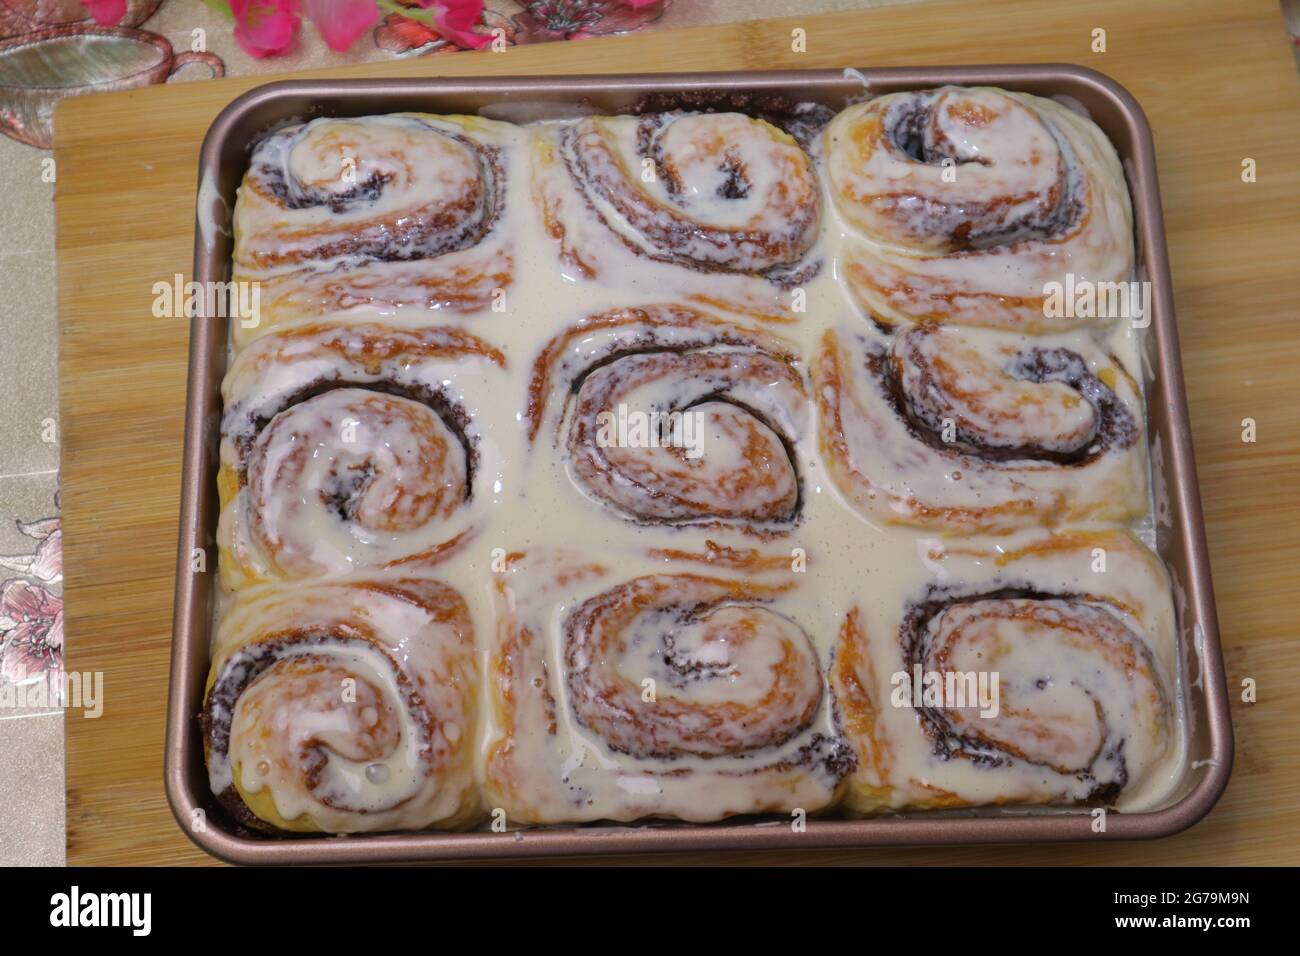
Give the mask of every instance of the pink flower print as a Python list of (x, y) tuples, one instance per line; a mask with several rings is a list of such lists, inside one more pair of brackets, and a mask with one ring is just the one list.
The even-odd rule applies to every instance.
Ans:
[(21, 579), (14, 579), (6, 583), (0, 591), (0, 640), (4, 641), (0, 654), (0, 676), (12, 683), (19, 684), (62, 671), (63, 621), (62, 599), (44, 588)]

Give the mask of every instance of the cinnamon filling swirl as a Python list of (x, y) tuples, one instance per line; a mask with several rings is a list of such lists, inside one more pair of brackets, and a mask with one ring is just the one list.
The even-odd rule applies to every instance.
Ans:
[(344, 585), (306, 585), (292, 592), (269, 590), (236, 601), (222, 623), (214, 647), (214, 659), (201, 720), (212, 791), (242, 824), (256, 831), (300, 831), (355, 832), (461, 823), (476, 812), (470, 752), (476, 672), (469, 612), (458, 592), (434, 580), (406, 578)]
[[(1111, 387), (1093, 374), (1083, 356), (1067, 348), (1028, 346), (1003, 359), (1001, 366), (986, 361), (957, 334), (920, 326), (898, 336), (890, 349), (869, 354), (866, 368), (916, 438), (947, 456), (973, 456), (988, 462), (1039, 461), (1065, 466), (1085, 465), (1110, 450), (1125, 450), (1135, 444), (1139, 431), (1133, 414)], [(1057, 383), (1063, 388), (1035, 389), (1027, 386)]]
[(472, 502), (484, 444), (462, 388), (505, 361), (501, 353), (475, 337), (456, 329), (397, 330), (363, 324), (306, 326), (263, 337), (238, 356), (225, 383), (227, 409), (223, 424), (223, 512), (219, 535), (235, 561), (222, 565), (230, 585), (269, 577), (304, 578), (345, 574), (357, 569), (440, 560), (461, 546), (473, 531)]
[(951, 181), (939, 190), (925, 174), (899, 182), (893, 190), (861, 196), (897, 240), (945, 252), (985, 249), (1031, 239), (1048, 239), (1074, 229), (1083, 210), (1078, 193), (1082, 183), (1071, 172), (1079, 164), (1066, 138), (1035, 114), (1026, 115), (1019, 150), (1007, 151), (1003, 135), (1011, 121), (999, 112), (998, 106), (965, 92), (946, 90), (900, 95), (891, 99), (881, 118), (880, 144), (900, 163), (956, 169)]
[(781, 284), (795, 285), (815, 272), (816, 266), (802, 262), (815, 243), (820, 217), (819, 187), (810, 159), (795, 140), (767, 122), (736, 113), (703, 114), (678, 112), (616, 117), (591, 117), (563, 128), (557, 145), (571, 178), (584, 196), (588, 210), (630, 249), (639, 254), (706, 272), (736, 272), (766, 276)]
[(763, 532), (778, 530), (798, 519), (802, 504), (802, 483), (795, 449), (807, 400), (804, 379), (780, 340), (721, 319), (679, 307), (657, 307), (594, 316), (549, 343), (537, 362), (530, 391), (532, 434), (536, 434), (557, 392), (563, 389), (564, 407), (549, 410), (568, 451), (572, 477), (578, 487), (633, 521), (662, 523), (733, 523)]
[(998, 332), (923, 325), (911, 328), (884, 342), (828, 332), (814, 366), (813, 379), (820, 412), (820, 443), (834, 484), (865, 517), (959, 533), (1004, 533), (1036, 525), (1054, 526), (1081, 519), (1124, 520), (1141, 512), (1145, 502), (1141, 402), (1137, 385), (1111, 355), (1082, 333), (1048, 340)]
[(234, 279), (259, 288), (259, 312), (231, 326), (237, 349), (275, 327), (351, 312), (417, 319), (430, 310), (470, 313), (491, 309), (514, 279), (514, 238), (503, 224), (506, 208), (506, 165), (503, 152), (522, 135), (511, 127), (476, 118), (398, 114), (350, 119), (323, 118), (276, 131), (256, 145), (234, 209)]
[(277, 132), (258, 144), (244, 188), (289, 213), (328, 211), (328, 216), (295, 217), (302, 224), (240, 237), (241, 259), (260, 269), (342, 258), (353, 266), (368, 261), (401, 261), (437, 257), (476, 245), (494, 227), (504, 200), (499, 152), (449, 128), (438, 127), (415, 116), (388, 116), (357, 120), (323, 119)]
[[(793, 447), (761, 408), (768, 396), (762, 391), (784, 381), (793, 393), (802, 386), (786, 364), (769, 356), (728, 352), (695, 351), (686, 353), (645, 353), (620, 357), (585, 376), (580, 384), (568, 444), (575, 474), (583, 487), (638, 519), (689, 521), (703, 517), (787, 522), (799, 514), (800, 482)], [(620, 444), (616, 435), (619, 408), (664, 424), (639, 447)]]
[(845, 616), (830, 675), (840, 725), (859, 758), (847, 795), (847, 805), (867, 813), (900, 806), (949, 807), (1011, 803), (1116, 805), (1152, 783), (1180, 757), (1176, 740), (1176, 622), (1167, 576), (1158, 559), (1130, 534), (1112, 531), (1076, 532), (1020, 539), (1019, 544), (929, 542), (912, 582), (913, 600), (879, 602), (869, 594)]
[[(231, 737), (245, 736), (275, 721), (275, 714), (296, 715), (297, 725), (290, 734), (270, 738), (253, 772), (269, 776), (273, 759), (278, 770), (295, 772), (312, 800), (332, 809), (356, 813), (394, 809), (410, 798), (410, 793), (385, 791), (367, 784), (388, 781), (386, 760), (404, 748), (403, 758), (418, 763), (430, 762), (433, 750), (431, 718), (397, 661), (372, 643), (356, 635), (320, 634), (284, 636), (244, 648), (228, 659), (210, 694), (203, 716), (205, 736), (217, 762), (228, 761)], [(272, 829), (249, 811), (232, 783), (217, 796), (244, 823), (257, 829)], [(366, 660), (372, 656), (391, 672), (398, 701), (396, 713), (380, 683), (357, 675), (369, 671)], [(340, 688), (352, 686), (355, 699), (345, 700)], [(404, 733), (397, 712), (409, 716)], [(340, 761), (347, 763), (347, 770), (338, 770)]]
[[(685, 755), (704, 757), (732, 756), (784, 744), (808, 727), (821, 702), (822, 682), (816, 654), (806, 634), (794, 622), (762, 605), (765, 589), (694, 575), (666, 575), (635, 579), (583, 603), (565, 620), (565, 659), (571, 703), (581, 724), (598, 732), (611, 749), (640, 758), (672, 759)], [(654, 701), (644, 700), (645, 680), (654, 682)]]
[(950, 588), (936, 587), (904, 616), (900, 632), (906, 667), (941, 673), (995, 672), (1001, 686), (999, 714), (982, 716), (977, 707), (919, 706), (916, 713), (937, 757), (945, 759), (961, 758), (993, 769), (1014, 762), (1043, 767), (1086, 784), (1084, 801), (1111, 804), (1130, 781), (1124, 743), (1130, 732), (1153, 733), (1163, 740), (1168, 704), (1150, 648), (1115, 609), (1078, 595), (1048, 594), (1030, 588), (1006, 587), (984, 593), (957, 595)]
[(299, 577), (322, 571), (319, 536), (312, 531), (326, 519), (345, 525), (362, 543), (384, 535), (404, 535), (447, 520), (471, 497), (471, 454), (467, 435), (452, 428), (433, 408), (404, 398), (353, 388), (334, 389), (277, 414), (253, 443), (244, 477), (255, 519), (253, 531), (266, 552), (275, 554), (279, 570)]
[[(633, 819), (656, 816), (705, 821), (741, 814), (801, 809), (811, 814), (829, 805), (856, 762), (848, 744), (832, 731), (822, 665), (812, 637), (786, 610), (800, 583), (783, 555), (713, 548), (706, 552), (628, 553), (619, 573), (556, 549), (512, 554), (496, 585), (504, 625), (489, 660), (493, 720), (487, 737), (485, 785), (489, 800), (506, 809), (511, 821)], [(682, 568), (684, 564), (711, 564), (710, 574)], [(741, 567), (751, 572), (748, 581), (732, 576)]]
[(1046, 308), (1049, 287), (1072, 275), (1076, 283), (1118, 283), (1130, 280), (1134, 261), (1131, 208), (1122, 169), (1110, 143), (1093, 123), (1053, 100), (994, 89), (945, 87), (936, 90), (890, 94), (848, 108), (828, 126), (825, 136), (826, 171), (836, 208), (846, 228), (843, 273), (850, 293), (872, 319), (887, 327), (899, 322), (948, 323), (1037, 332), (1079, 327), (1086, 319)]

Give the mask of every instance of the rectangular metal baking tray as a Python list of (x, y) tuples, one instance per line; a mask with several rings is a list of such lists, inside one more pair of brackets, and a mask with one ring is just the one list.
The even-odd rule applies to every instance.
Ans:
[(1206, 816), (1226, 786), (1234, 754), (1228, 702), (1181, 368), (1152, 136), (1142, 110), (1128, 91), (1100, 73), (1073, 65), (1036, 65), (881, 69), (524, 78), (292, 81), (267, 84), (236, 99), (214, 121), (203, 144), (199, 163), (200, 203), (193, 278), (199, 282), (228, 280), (231, 254), (230, 211), (254, 141), (267, 130), (291, 118), (361, 115), (399, 111), (471, 113), (496, 104), (584, 103), (606, 113), (624, 110), (645, 94), (701, 91), (774, 93), (840, 108), (867, 83), (874, 94), (946, 85), (990, 85), (1042, 95), (1072, 98), (1086, 108), (1115, 145), (1124, 164), (1134, 202), (1138, 274), (1152, 283), (1152, 320), (1142, 345), (1155, 485), (1157, 548), (1172, 573), (1180, 622), (1180, 659), (1188, 751), (1185, 773), (1169, 805), (1152, 812), (1109, 815), (1105, 833), (1094, 833), (1088, 812), (994, 808), (941, 813), (908, 813), (864, 819), (809, 820), (805, 833), (771, 820), (739, 820), (710, 825), (659, 823), (538, 828), (506, 832), (420, 833), (271, 839), (242, 836), (209, 791), (198, 720), (208, 666), (215, 560), (204, 574), (191, 572), (191, 555), (199, 546), (215, 557), (217, 450), (227, 335), (226, 320), (197, 318), (192, 321), (165, 768), (165, 790), (180, 825), (200, 847), (227, 861), (252, 864), (364, 863), (723, 849), (822, 848), (1156, 838), (1179, 832)]

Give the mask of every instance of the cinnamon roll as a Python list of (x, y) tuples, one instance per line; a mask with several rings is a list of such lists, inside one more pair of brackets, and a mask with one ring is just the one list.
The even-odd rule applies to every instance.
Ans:
[(1029, 803), (1125, 805), (1177, 755), (1175, 724), (1175, 620), (1168, 577), (1157, 558), (1126, 532), (1069, 533), (1007, 547), (947, 547), (921, 541), (919, 558), (929, 570), (900, 602), (868, 595), (846, 614), (830, 675), (839, 724), (855, 749), (857, 761), (845, 805), (858, 813), (893, 808)]
[(480, 815), (472, 761), (478, 674), (469, 612), (458, 592), (439, 582), (418, 578), (267, 588), (236, 598), (218, 629), (202, 718), (205, 751), (212, 790), (241, 824), (255, 831), (318, 831), (342, 833), (471, 825)]
[(729, 525), (770, 533), (789, 528), (801, 511), (800, 467), (794, 450), (810, 414), (804, 379), (792, 342), (709, 313), (681, 306), (654, 306), (601, 313), (580, 321), (547, 343), (535, 363), (528, 395), (529, 436), (535, 441), (549, 422), (557, 446), (563, 443), (572, 480), (581, 490), (627, 520), (643, 523)]
[(1147, 505), (1142, 403), (1138, 385), (1116, 359), (1084, 333), (1037, 339), (987, 330), (917, 325), (888, 339), (831, 330), (825, 334), (812, 371), (819, 410), (819, 440), (828, 473), (845, 499), (865, 518), (956, 533), (1003, 532), (1030, 525), (1054, 526), (1086, 520), (1123, 522), (1141, 515)]
[(433, 563), (453, 553), (474, 532), (477, 476), (496, 467), (494, 445), (479, 433), (475, 404), (493, 386), (505, 363), (503, 353), (466, 331), (439, 327), (404, 330), (374, 324), (325, 324), (300, 325), (263, 336), (238, 355), (225, 378), (219, 482), (222, 504), (219, 533), (221, 579), (229, 590), (268, 580), (338, 576), (362, 570)]
[[(817, 272), (820, 261), (814, 250), (820, 231), (820, 185), (812, 160), (795, 138), (767, 120), (738, 113), (701, 113), (680, 110), (636, 116), (594, 116), (538, 130), (533, 152), (534, 194), (547, 232), (557, 244), (562, 265), (573, 278), (615, 280), (638, 260), (674, 266), (678, 280), (706, 299), (719, 293), (735, 302), (748, 301), (752, 312), (782, 321), (792, 318), (777, 305), (774, 292), (803, 283)], [(757, 277), (767, 289), (726, 282), (727, 277)], [(689, 281), (692, 272), (718, 278), (701, 283)]]
[(281, 323), (353, 311), (391, 317), (408, 308), (426, 317), (430, 309), (469, 312), (490, 308), (495, 292), (511, 284), (514, 252), (500, 221), (507, 195), (502, 154), (520, 134), (512, 127), (476, 117), (396, 114), (348, 119), (324, 118), (279, 130), (256, 145), (234, 209), (234, 279), (260, 284), (260, 312), (256, 322), (231, 322), (237, 347)]
[(854, 298), (869, 315), (884, 325), (906, 322), (951, 323), (1033, 332), (1071, 329), (1089, 320), (1064, 310), (1057, 316), (1045, 307), (1051, 283), (1109, 283), (1128, 282), (1134, 266), (1131, 208), (1122, 167), (1111, 143), (1092, 121), (1053, 100), (995, 88), (947, 88), (882, 96), (843, 110), (826, 129), (824, 149), (828, 186), (845, 232), (843, 275)]
[(851, 762), (846, 747), (829, 732), (822, 667), (811, 637), (787, 609), (795, 587), (785, 558), (774, 564), (756, 553), (716, 549), (643, 562), (630, 556), (613, 567), (550, 551), (515, 554), (497, 583), (500, 629), (488, 663), (492, 725), (486, 749), (486, 801), (516, 823), (552, 823), (607, 819), (624, 821), (656, 816), (706, 822), (737, 814), (820, 810), (830, 805)]

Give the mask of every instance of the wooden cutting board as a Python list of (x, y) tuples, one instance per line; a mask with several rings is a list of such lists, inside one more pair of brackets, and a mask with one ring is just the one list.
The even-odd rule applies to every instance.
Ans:
[[(1300, 697), (1300, 637), (1297, 633), (1297, 475), (1300, 471), (1300, 337), (1294, 297), (1300, 234), (1300, 84), (1276, 0), (1192, 0), (1180, 3), (993, 1), (929, 4), (519, 48), (500, 54), (462, 54), (332, 70), (318, 76), (424, 76), (1072, 61), (1108, 72), (1138, 96), (1155, 131), (1191, 408), (1231, 690), (1249, 676), (1258, 682), (1258, 703), (1233, 703), (1238, 763), (1227, 794), (1208, 820), (1187, 833), (1155, 844), (689, 855), (682, 862), (1202, 864), (1300, 862)], [(172, 821), (162, 789), (162, 755), (187, 347), (186, 323), (151, 317), (152, 283), (190, 272), (197, 150), (209, 122), (232, 98), (268, 79), (246, 77), (66, 100), (56, 114), (57, 207), (67, 667), (105, 673), (103, 717), (67, 719), (68, 861), (75, 864), (206, 862)], [(791, 52), (791, 30), (806, 30), (807, 53)], [(1242, 419), (1257, 421), (1258, 442), (1242, 443)], [(1244, 158), (1256, 160), (1258, 181), (1242, 183)], [(1105, 29), (1106, 53), (1091, 52), (1096, 28)]]

